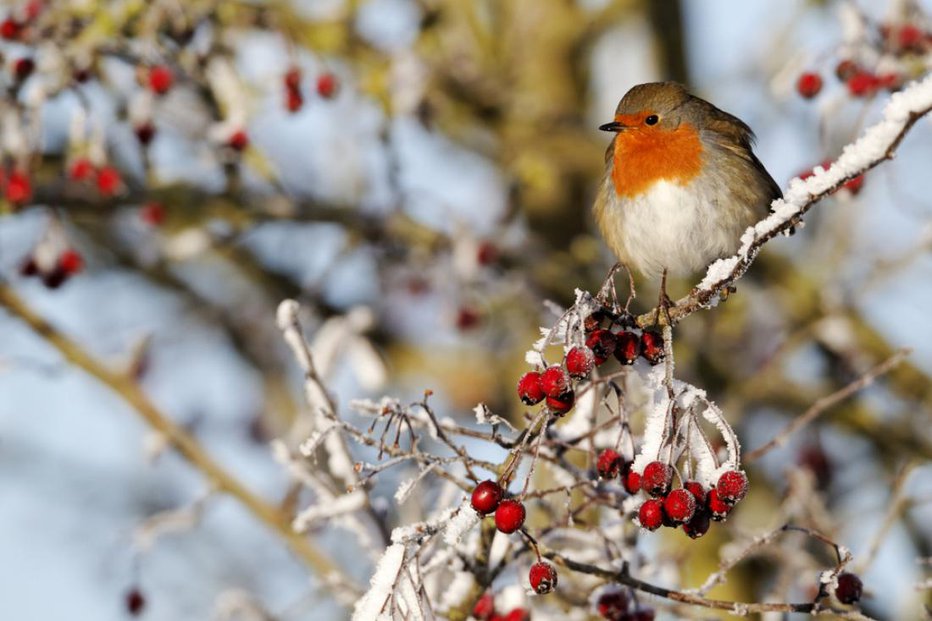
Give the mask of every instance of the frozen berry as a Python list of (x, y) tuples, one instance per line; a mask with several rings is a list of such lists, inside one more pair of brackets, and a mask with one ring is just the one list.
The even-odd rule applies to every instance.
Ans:
[(488, 592), (485, 592), (476, 603), (471, 614), (479, 621), (487, 621), (495, 614), (494, 603), (494, 598), (492, 594)]
[(869, 72), (865, 71), (858, 71), (847, 80), (846, 84), (850, 94), (857, 97), (862, 97), (872, 95), (877, 89), (879, 85), (876, 76)]
[(244, 130), (240, 129), (232, 133), (228, 139), (227, 144), (233, 151), (241, 152), (246, 149), (249, 144), (249, 139), (248, 135)]
[(857, 63), (849, 59), (842, 60), (836, 67), (835, 70), (836, 77), (842, 82), (846, 82), (861, 70)]
[(609, 591), (601, 594), (597, 601), (596, 606), (597, 611), (600, 616), (607, 621), (621, 621), (627, 613), (628, 603), (628, 597), (624, 591)]
[(13, 67), (13, 72), (16, 79), (22, 81), (29, 77), (33, 72), (35, 68), (35, 63), (33, 59), (28, 57), (24, 57), (16, 60)]
[(283, 79), (286, 89), (291, 90), (296, 90), (300, 88), (301, 76), (301, 70), (297, 67), (291, 67), (285, 74)]
[(122, 180), (118, 170), (111, 166), (105, 166), (98, 171), (96, 181), (97, 187), (99, 192), (106, 197), (113, 196), (122, 186)]
[(670, 488), (673, 470), (671, 466), (659, 461), (653, 461), (646, 465), (641, 476), (641, 488), (647, 493), (652, 496), (657, 497), (666, 495)]
[(471, 498), (471, 505), (474, 510), (483, 515), (489, 514), (496, 510), (503, 496), (503, 490), (497, 482), (491, 480), (487, 480), (478, 484), (472, 493)]
[(852, 604), (858, 602), (861, 598), (863, 590), (863, 585), (861, 580), (856, 574), (845, 572), (838, 575), (837, 580), (837, 585), (835, 590), (835, 594), (838, 600), (844, 604)]
[(716, 487), (719, 498), (723, 501), (729, 504), (733, 504), (743, 499), (747, 493), (748, 483), (747, 477), (743, 472), (735, 470), (730, 470), (722, 474), (719, 478)]
[(336, 77), (333, 73), (325, 72), (318, 77), (316, 85), (316, 89), (319, 95), (324, 98), (329, 99), (334, 97), (338, 88), (338, 82)]
[(636, 494), (641, 488), (641, 475), (630, 468), (624, 477), (624, 487), (629, 494)]
[(640, 352), (640, 339), (637, 334), (628, 331), (624, 331), (616, 334), (616, 344), (614, 352), (615, 356), (622, 365), (632, 365), (636, 360)]
[(142, 613), (146, 605), (146, 599), (140, 590), (134, 587), (125, 594), (124, 601), (126, 611), (133, 616), (137, 616)]
[(83, 258), (78, 252), (72, 249), (67, 249), (58, 257), (58, 267), (68, 275), (72, 275), (80, 272), (83, 268), (84, 263)]
[(706, 534), (710, 526), (710, 517), (708, 511), (703, 507), (698, 507), (692, 518), (682, 526), (684, 532), (692, 539), (697, 539)]
[(554, 365), (545, 370), (541, 375), (541, 386), (546, 396), (551, 397), (558, 397), (567, 392), (571, 385), (571, 380), (566, 370), (562, 366)]
[(494, 518), (497, 529), (503, 533), (510, 534), (520, 529), (525, 520), (526, 514), (525, 508), (521, 502), (513, 499), (509, 499), (500, 502), (495, 512)]
[(696, 507), (696, 499), (690, 491), (681, 488), (670, 491), (664, 499), (663, 506), (665, 515), (675, 524), (679, 524), (687, 522), (693, 517)]
[(595, 364), (595, 358), (592, 350), (584, 346), (576, 346), (569, 350), (566, 355), (565, 360), (566, 369), (570, 376), (580, 380), (588, 378)]
[(304, 99), (300, 91), (295, 89), (288, 89), (286, 92), (286, 97), (285, 104), (288, 111), (293, 113), (298, 111), (303, 107)]
[(796, 86), (798, 93), (803, 97), (807, 99), (813, 98), (821, 91), (823, 84), (822, 78), (818, 73), (810, 72), (805, 72), (799, 76)]
[(662, 361), (664, 356), (664, 348), (663, 337), (659, 332), (652, 330), (644, 330), (641, 336), (640, 342), (641, 348), (641, 354), (650, 365), (655, 365)]
[(898, 46), (903, 49), (915, 49), (920, 48), (924, 38), (922, 30), (910, 23), (899, 28), (896, 34), (896, 41)]
[(20, 205), (27, 202), (32, 196), (32, 189), (31, 182), (28, 175), (24, 172), (20, 170), (13, 170), (10, 174), (6, 184), (5, 195), (8, 200), (15, 205)]
[(710, 514), (711, 519), (717, 521), (723, 521), (731, 511), (733, 505), (725, 503), (720, 497), (717, 489), (713, 488), (708, 493), (706, 497), (706, 507)]
[(9, 17), (0, 24), (0, 35), (5, 39), (11, 40), (19, 37), (22, 27), (21, 23), (10, 17)]
[(88, 158), (77, 158), (72, 164), (68, 173), (71, 180), (80, 182), (88, 179), (94, 174), (94, 166)]
[(169, 67), (162, 65), (156, 65), (150, 69), (148, 77), (149, 88), (158, 95), (163, 95), (169, 91), (174, 81), (174, 75)]
[(706, 493), (701, 483), (694, 481), (688, 481), (682, 486), (693, 495), (698, 506), (703, 506), (705, 502)]
[(570, 390), (556, 397), (547, 396), (546, 400), (546, 404), (554, 413), (562, 415), (571, 410), (575, 402), (575, 396), (574, 391)]
[(556, 588), (558, 580), (557, 572), (554, 566), (547, 562), (539, 561), (531, 566), (529, 573), (529, 580), (532, 587), (537, 594), (545, 594), (550, 592)]
[(586, 344), (592, 351), (594, 355), (596, 365), (601, 365), (614, 353), (616, 345), (616, 336), (608, 330), (602, 329), (597, 329), (590, 333), (586, 340)]
[(619, 474), (623, 465), (623, 460), (619, 454), (613, 449), (605, 449), (599, 455), (597, 461), (597, 470), (601, 478), (610, 479), (616, 478)]
[(544, 399), (545, 394), (541, 385), (541, 374), (535, 371), (531, 371), (524, 374), (520, 379), (518, 383), (517, 389), (519, 397), (525, 405), (535, 405)]
[(596, 310), (586, 317), (583, 322), (584, 328), (586, 333), (589, 334), (601, 328), (603, 322), (606, 318), (606, 313), (600, 310)]
[(843, 187), (853, 194), (858, 194), (863, 186), (864, 180), (864, 174), (861, 174), (847, 181), (843, 185)]
[(638, 519), (642, 527), (648, 530), (653, 531), (659, 528), (663, 522), (662, 500), (654, 498), (645, 501), (640, 507), (638, 513)]

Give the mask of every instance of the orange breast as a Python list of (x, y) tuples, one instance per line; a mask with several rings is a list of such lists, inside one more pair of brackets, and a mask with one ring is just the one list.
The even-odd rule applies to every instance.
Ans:
[(647, 128), (632, 129), (620, 132), (616, 137), (613, 156), (612, 177), (616, 193), (620, 197), (633, 197), (642, 194), (658, 181), (665, 180), (683, 185), (687, 184), (701, 173), (702, 165), (702, 145), (698, 132), (692, 125), (682, 124), (674, 130)]

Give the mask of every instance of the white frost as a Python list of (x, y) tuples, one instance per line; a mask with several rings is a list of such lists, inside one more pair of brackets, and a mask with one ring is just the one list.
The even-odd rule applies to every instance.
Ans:
[(356, 604), (351, 621), (372, 621), (379, 618), (390, 598), (404, 561), (406, 548), (404, 544), (393, 544), (386, 549), (378, 563), (374, 574), (370, 580), (370, 588), (367, 592)]

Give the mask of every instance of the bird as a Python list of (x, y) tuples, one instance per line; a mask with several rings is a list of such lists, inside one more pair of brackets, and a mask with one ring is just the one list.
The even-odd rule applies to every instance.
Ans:
[(746, 123), (691, 93), (677, 82), (656, 82), (635, 85), (621, 98), (612, 120), (598, 128), (615, 134), (605, 153), (605, 169), (592, 210), (601, 234), (622, 265), (651, 279), (661, 274), (661, 304), (672, 305), (666, 293), (666, 275), (688, 275), (738, 250), (742, 231), (768, 214), (771, 202), (782, 196), (781, 190), (753, 151), (754, 134)]

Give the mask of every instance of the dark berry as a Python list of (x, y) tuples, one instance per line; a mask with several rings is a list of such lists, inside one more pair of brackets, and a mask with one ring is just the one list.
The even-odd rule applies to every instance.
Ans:
[(729, 504), (734, 504), (743, 499), (747, 493), (748, 483), (747, 477), (742, 471), (730, 470), (722, 474), (719, 478), (716, 487), (719, 498), (723, 501)]
[(641, 336), (640, 342), (641, 346), (641, 354), (650, 365), (655, 365), (662, 361), (664, 356), (664, 348), (663, 337), (659, 332), (652, 330), (644, 330)]
[(696, 507), (696, 499), (690, 491), (681, 488), (670, 491), (664, 499), (663, 506), (665, 515), (675, 524), (681, 524), (687, 522), (693, 517)]
[(546, 562), (540, 561), (531, 566), (529, 573), (529, 580), (532, 587), (537, 594), (545, 594), (550, 592), (556, 588), (558, 580), (557, 572), (554, 566)]
[(497, 529), (503, 533), (510, 534), (520, 529), (525, 520), (526, 514), (525, 506), (518, 501), (513, 499), (509, 499), (501, 502), (495, 512), (494, 518)]
[(632, 365), (636, 360), (640, 352), (640, 339), (637, 334), (627, 331), (616, 334), (616, 346), (614, 352), (615, 356), (622, 365)]
[(666, 495), (670, 488), (672, 480), (672, 466), (659, 461), (653, 461), (646, 465), (641, 476), (641, 488), (647, 493), (652, 496), (657, 497)]
[(566, 393), (571, 385), (571, 380), (566, 370), (562, 366), (554, 365), (545, 370), (541, 375), (541, 386), (545, 395), (549, 397), (558, 397)]
[(638, 513), (638, 518), (642, 527), (648, 530), (653, 531), (659, 528), (663, 522), (662, 500), (654, 498), (645, 501), (640, 507)]
[(524, 404), (529, 405), (533, 405), (539, 403), (546, 396), (541, 385), (541, 374), (535, 371), (531, 371), (524, 374), (520, 379), (518, 383), (517, 389), (519, 397)]
[(822, 78), (819, 74), (811, 72), (806, 72), (801, 74), (797, 81), (796, 87), (799, 94), (806, 99), (810, 99), (814, 97), (821, 91), (823, 84)]
[(598, 329), (589, 334), (586, 340), (586, 344), (592, 351), (594, 355), (596, 365), (601, 365), (614, 353), (616, 344), (616, 336), (608, 330), (602, 329)]
[(496, 481), (487, 480), (478, 484), (472, 493), (471, 498), (471, 505), (473, 509), (482, 515), (485, 515), (494, 512), (497, 508), (503, 496), (503, 489)]
[(619, 454), (613, 449), (605, 449), (599, 455), (597, 461), (597, 470), (601, 478), (610, 479), (616, 478), (619, 474), (623, 465), (623, 460)]
[(155, 136), (156, 132), (155, 126), (150, 122), (145, 122), (136, 126), (134, 129), (135, 134), (139, 143), (145, 146), (149, 145)]
[(627, 613), (628, 603), (628, 597), (624, 591), (609, 591), (600, 595), (599, 599), (597, 600), (596, 607), (598, 614), (607, 621), (621, 621)]
[(844, 59), (836, 66), (835, 73), (837, 78), (842, 82), (846, 82), (857, 73), (861, 70), (857, 63), (849, 59)]
[(147, 602), (141, 591), (137, 588), (132, 588), (125, 594), (124, 601), (126, 611), (133, 616), (139, 616), (143, 611)]
[(571, 377), (580, 380), (588, 378), (595, 364), (595, 358), (591, 349), (585, 346), (575, 346), (566, 353), (565, 364), (567, 371)]
[(22, 263), (20, 267), (20, 273), (22, 276), (29, 277), (34, 276), (38, 274), (39, 270), (38, 266), (35, 260), (31, 256), (26, 258)]
[(655, 613), (653, 609), (647, 608), (641, 608), (631, 613), (630, 613), (625, 621), (654, 621), (655, 617)]
[(548, 396), (546, 399), (546, 405), (555, 413), (561, 415), (571, 410), (575, 402), (575, 393), (571, 390), (557, 397)]
[(717, 489), (713, 488), (708, 493), (706, 497), (706, 507), (710, 514), (711, 519), (717, 521), (724, 521), (731, 510), (733, 505), (725, 503), (720, 497)]
[(35, 63), (33, 59), (28, 57), (24, 57), (16, 60), (14, 64), (13, 71), (16, 79), (22, 81), (29, 77), (33, 72), (35, 68)]
[(837, 585), (835, 590), (835, 594), (838, 600), (844, 604), (852, 604), (858, 602), (861, 598), (863, 590), (863, 584), (861, 580), (856, 574), (845, 572), (838, 575), (837, 580)]
[(43, 274), (42, 279), (44, 285), (50, 289), (56, 289), (62, 285), (68, 278), (68, 273), (59, 267), (56, 267), (50, 272)]
[(710, 517), (708, 511), (703, 507), (699, 507), (695, 512), (692, 518), (682, 526), (684, 532), (692, 539), (697, 539), (703, 536), (709, 530), (710, 524)]

